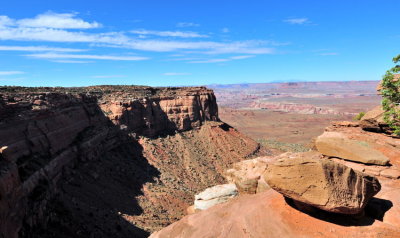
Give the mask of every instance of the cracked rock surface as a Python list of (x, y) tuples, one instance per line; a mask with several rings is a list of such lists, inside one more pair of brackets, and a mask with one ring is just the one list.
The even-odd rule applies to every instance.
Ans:
[(380, 191), (381, 187), (380, 182), (376, 178), (354, 170), (346, 166), (321, 157), (321, 154), (314, 152), (307, 152), (303, 153), (287, 153), (280, 156), (281, 157), (276, 163), (269, 165), (264, 175), (265, 180), (273, 189), (287, 197), (295, 200), (318, 208), (326, 211), (344, 214), (357, 214), (361, 212), (372, 197)]

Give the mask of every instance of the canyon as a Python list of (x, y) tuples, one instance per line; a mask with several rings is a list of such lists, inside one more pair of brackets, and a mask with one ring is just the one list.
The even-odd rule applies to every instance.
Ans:
[[(373, 237), (395, 237), (400, 234), (398, 217), (400, 180), (398, 139), (390, 136), (390, 131), (382, 119), (382, 113), (375, 90), (377, 82), (295, 83), (255, 85), (236, 85), (219, 88), (194, 87), (100, 86), (68, 88), (48, 88), (0, 87), (0, 237), (149, 237), (261, 237), (269, 235), (273, 237), (318, 237), (327, 230), (326, 236)], [(296, 178), (319, 179), (329, 174), (327, 184), (322, 184), (316, 194), (303, 199), (303, 195), (311, 188), (306, 181), (297, 184), (283, 180)], [(280, 163), (288, 167), (306, 166), (308, 173), (297, 175), (305, 169), (295, 167), (290, 174), (273, 168)], [(359, 121), (331, 123), (335, 120), (351, 120), (357, 112), (371, 110)], [(349, 217), (345, 214), (333, 215), (328, 212), (358, 213), (364, 209), (366, 214), (359, 217)], [(318, 157), (324, 162), (320, 170), (314, 169)], [(359, 186), (351, 194), (347, 193), (350, 186)], [(304, 163), (281, 162), (291, 158)], [(228, 100), (227, 96), (238, 95), (236, 100)], [(324, 211), (310, 207), (305, 203), (309, 203)], [(327, 85), (331, 88), (316, 92)]]
[(98, 86), (82, 88), (40, 88), (0, 87), (0, 172), (0, 237), (146, 237), (151, 233), (181, 218), (192, 201), (192, 196), (205, 188), (224, 182), (222, 172), (233, 163), (252, 156), (259, 150), (259, 144), (219, 120), (217, 104), (213, 92), (203, 87), (181, 88), (158, 88), (131, 86)]

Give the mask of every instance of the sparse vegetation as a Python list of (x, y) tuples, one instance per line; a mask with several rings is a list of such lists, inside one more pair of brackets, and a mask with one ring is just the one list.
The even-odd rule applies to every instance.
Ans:
[(360, 120), (364, 117), (365, 113), (366, 112), (360, 112), (360, 113), (356, 115), (353, 119), (354, 120)]
[(305, 152), (310, 150), (310, 148), (308, 148), (305, 146), (301, 144), (292, 143), (282, 142), (270, 139), (269, 140), (265, 139), (257, 139), (257, 142), (261, 144), (263, 146), (269, 149), (275, 149), (279, 150), (283, 152)]
[(400, 136), (400, 109), (399, 105), (400, 101), (400, 79), (399, 75), (400, 69), (400, 65), (398, 64), (400, 61), (400, 54), (393, 58), (393, 61), (396, 65), (387, 71), (383, 78), (381, 86), (381, 93), (383, 98), (382, 102), (382, 106), (385, 112), (384, 115), (384, 119), (389, 126), (394, 129), (394, 134)]

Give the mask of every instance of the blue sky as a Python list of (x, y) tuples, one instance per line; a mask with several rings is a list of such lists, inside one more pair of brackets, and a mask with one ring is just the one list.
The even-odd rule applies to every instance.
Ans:
[(166, 0), (152, 1), (121, 0), (105, 1), (80, 0), (36, 1), (3, 0), (0, 6), (0, 85), (43, 86), (80, 86), (106, 84), (127, 84), (161, 86), (272, 82), (279, 81), (323, 81), (378, 80), (391, 65), (391, 58), (400, 53), (400, 32), (398, 16), (399, 0), (352, 0), (300, 1), (236, 0), (200, 1)]

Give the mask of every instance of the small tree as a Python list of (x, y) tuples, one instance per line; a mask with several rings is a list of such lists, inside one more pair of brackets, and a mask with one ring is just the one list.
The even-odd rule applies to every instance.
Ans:
[(393, 61), (396, 65), (392, 68), (387, 71), (383, 78), (381, 85), (381, 94), (383, 98), (382, 102), (382, 106), (384, 111), (384, 119), (387, 124), (394, 130), (394, 134), (398, 136), (400, 135), (400, 105), (399, 107), (400, 101), (400, 78), (398, 74), (400, 71), (400, 65), (398, 64), (400, 61), (400, 55), (399, 55), (395, 57), (394, 56)]

